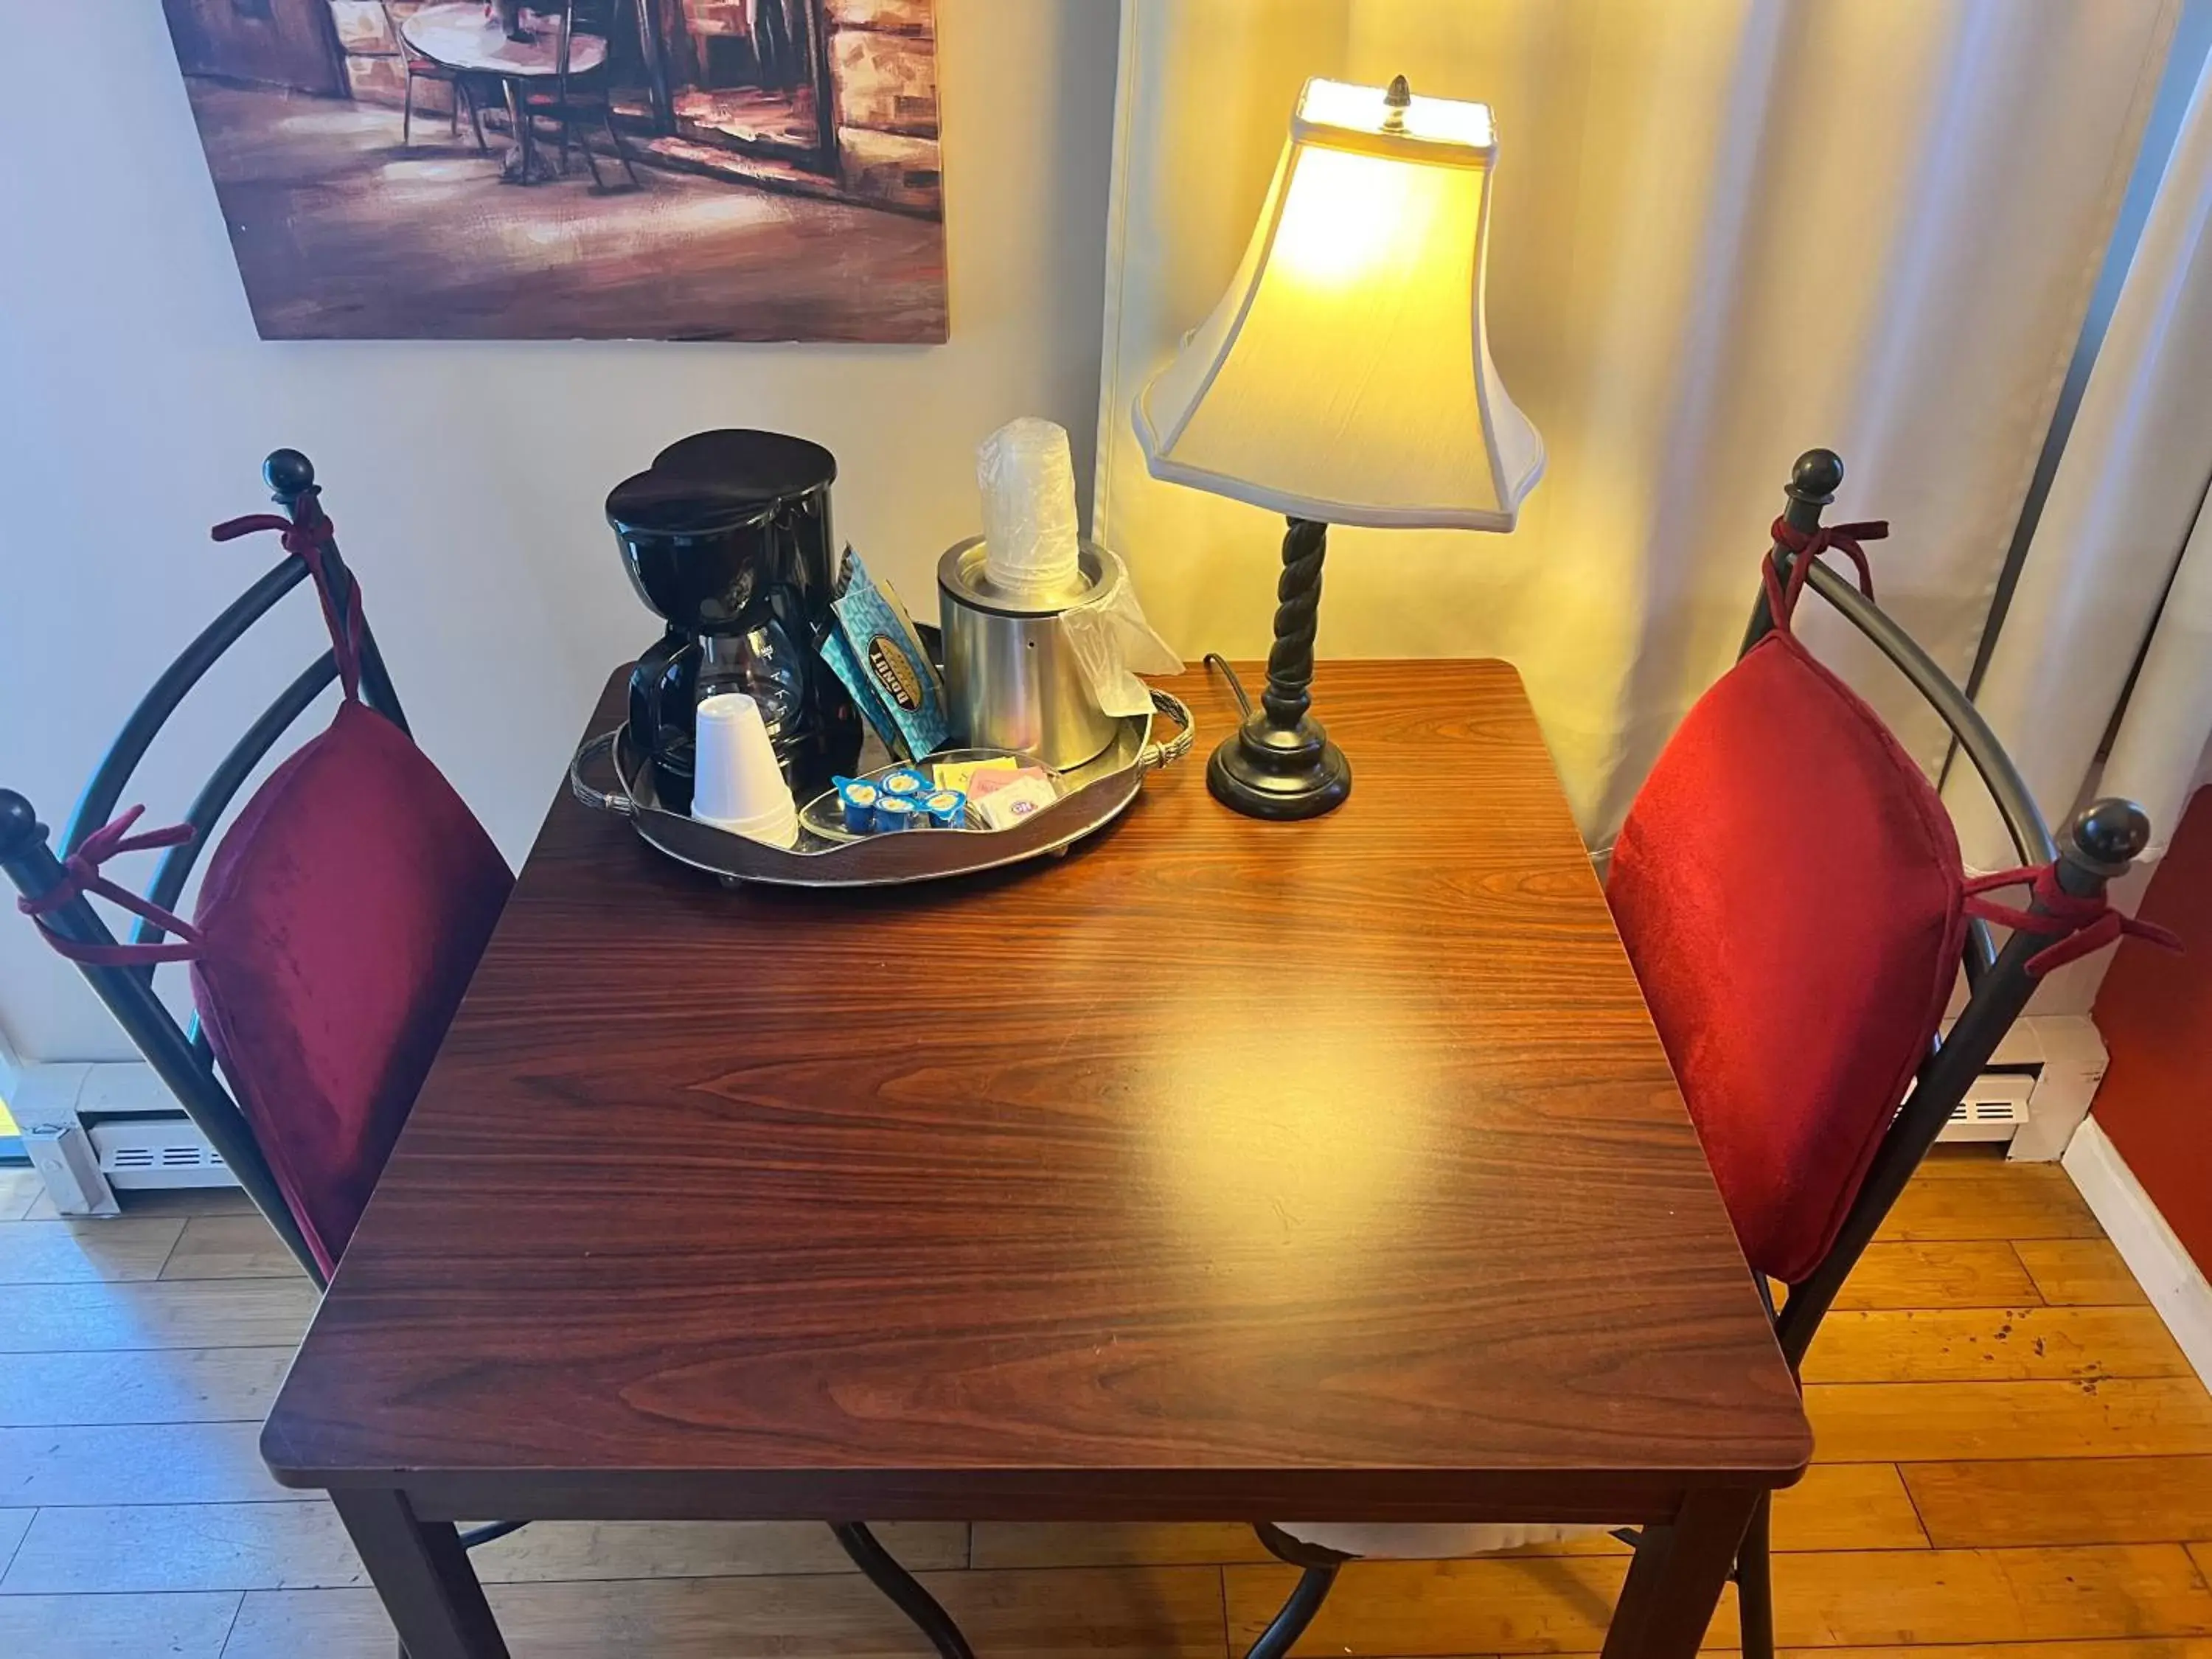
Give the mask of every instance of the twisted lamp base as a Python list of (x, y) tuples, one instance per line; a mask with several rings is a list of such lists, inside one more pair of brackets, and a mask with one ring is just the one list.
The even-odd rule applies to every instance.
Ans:
[(1327, 526), (1292, 517), (1285, 538), (1267, 684), (1258, 708), (1212, 753), (1206, 773), (1209, 792), (1221, 803), (1249, 817), (1293, 821), (1318, 816), (1333, 810), (1348, 796), (1352, 779), (1348, 760), (1308, 712)]

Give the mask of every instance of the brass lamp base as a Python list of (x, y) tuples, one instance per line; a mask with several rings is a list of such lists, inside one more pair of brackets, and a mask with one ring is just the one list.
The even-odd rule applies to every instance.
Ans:
[(1285, 540), (1267, 681), (1258, 711), (1249, 712), (1238, 730), (1214, 750), (1206, 772), (1209, 791), (1218, 801), (1246, 816), (1273, 820), (1297, 820), (1321, 816), (1341, 804), (1350, 793), (1352, 775), (1348, 759), (1308, 712), (1326, 531), (1322, 522), (1291, 518)]

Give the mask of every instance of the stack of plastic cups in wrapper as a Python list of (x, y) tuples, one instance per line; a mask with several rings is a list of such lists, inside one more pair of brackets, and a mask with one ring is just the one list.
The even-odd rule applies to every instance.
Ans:
[(1039, 605), (1071, 601), (1082, 594), (1085, 586), (1079, 559), (1079, 528), (1069, 437), (1065, 429), (1048, 420), (1025, 416), (1009, 422), (990, 435), (978, 449), (977, 471), (984, 529), (986, 578), (998, 592), (1021, 604)]
[(1080, 563), (1077, 504), (1068, 434), (1049, 420), (1026, 416), (1002, 426), (978, 447), (977, 472), (985, 531), (984, 577), (993, 591), (1019, 606), (1060, 607), (1060, 628), (1092, 701), (1108, 716), (1146, 714), (1152, 708), (1150, 692), (1139, 675), (1180, 673), (1182, 659), (1146, 621), (1122, 562), (1099, 550), (1100, 580), (1095, 587), (1087, 584)]

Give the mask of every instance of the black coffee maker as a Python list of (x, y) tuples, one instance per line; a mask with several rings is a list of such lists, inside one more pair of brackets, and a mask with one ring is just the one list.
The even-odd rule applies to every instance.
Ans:
[(661, 639), (639, 659), (630, 681), (629, 740), (633, 751), (651, 763), (658, 799), (668, 810), (688, 812), (692, 793), (696, 702), (719, 691), (743, 691), (757, 699), (787, 778), (800, 802), (827, 787), (833, 774), (854, 771), (862, 739), (861, 720), (847, 692), (817, 653), (830, 628), (842, 556), (832, 529), (830, 494), (836, 464), (828, 450), (796, 436), (734, 428), (693, 434), (660, 452), (649, 469), (617, 485), (605, 503), (632, 584), (642, 600), (669, 623)]

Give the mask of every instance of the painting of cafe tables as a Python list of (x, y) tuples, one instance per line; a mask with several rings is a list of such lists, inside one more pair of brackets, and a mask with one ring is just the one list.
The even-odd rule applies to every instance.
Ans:
[(163, 0), (181, 71), (253, 316), (263, 338), (617, 338), (935, 343), (947, 335), (933, 0)]

